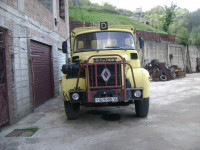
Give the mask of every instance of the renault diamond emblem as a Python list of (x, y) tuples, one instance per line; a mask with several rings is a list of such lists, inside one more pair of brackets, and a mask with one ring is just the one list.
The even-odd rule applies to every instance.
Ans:
[(107, 69), (109, 68), (105, 68), (101, 74), (102, 77), (104, 81), (108, 81), (111, 76), (111, 74), (109, 70)]

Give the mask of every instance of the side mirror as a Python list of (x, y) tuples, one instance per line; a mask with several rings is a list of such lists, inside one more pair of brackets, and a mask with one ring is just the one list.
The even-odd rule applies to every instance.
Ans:
[(68, 53), (68, 42), (66, 41), (65, 40), (62, 44), (62, 49), (63, 53)]
[(140, 49), (144, 48), (144, 41), (143, 36), (142, 38), (140, 35), (139, 40)]

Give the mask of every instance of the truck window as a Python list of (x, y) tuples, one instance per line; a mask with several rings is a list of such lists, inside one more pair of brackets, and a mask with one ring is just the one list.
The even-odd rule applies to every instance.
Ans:
[(74, 52), (92, 51), (99, 50), (106, 50), (111, 49), (109, 50), (124, 49), (135, 49), (134, 40), (132, 34), (128, 32), (106, 31), (104, 32), (96, 32), (83, 34), (76, 36), (74, 46)]

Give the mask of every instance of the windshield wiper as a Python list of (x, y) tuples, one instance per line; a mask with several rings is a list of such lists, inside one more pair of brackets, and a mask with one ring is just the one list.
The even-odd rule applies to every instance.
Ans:
[(86, 52), (98, 50), (96, 49), (79, 49), (74, 52)]
[(118, 49), (124, 49), (124, 48), (116, 46), (108, 46), (104, 48)]

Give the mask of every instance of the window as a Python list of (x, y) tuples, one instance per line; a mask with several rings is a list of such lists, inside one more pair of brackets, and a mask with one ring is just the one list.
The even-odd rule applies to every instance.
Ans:
[(41, 4), (51, 12), (53, 12), (53, 1), (51, 0), (38, 0)]
[(65, 19), (65, 0), (59, 0), (59, 14), (60, 18)]
[(74, 51), (75, 52), (89, 51), (96, 50), (108, 50), (108, 49), (112, 50), (131, 49), (135, 49), (134, 40), (132, 34), (128, 32), (120, 32), (113, 31), (109, 32), (96, 32), (83, 34), (79, 35), (75, 38)]

